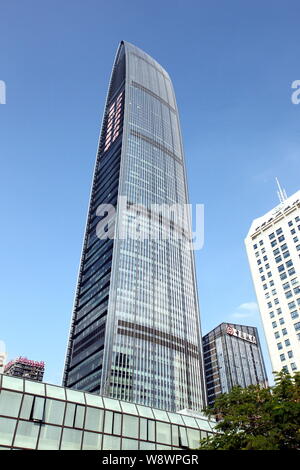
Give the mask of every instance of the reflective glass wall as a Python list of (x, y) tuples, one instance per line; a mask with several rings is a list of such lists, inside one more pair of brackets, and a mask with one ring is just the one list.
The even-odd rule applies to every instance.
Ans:
[[(97, 391), (104, 395), (173, 411), (187, 408), (201, 411), (206, 401), (198, 304), (193, 252), (187, 249), (190, 229), (184, 217), (184, 206), (188, 201), (185, 168), (178, 113), (173, 87), (168, 74), (155, 60), (131, 44), (121, 43), (113, 71), (99, 147), (99, 174), (103, 180), (114, 181), (118, 190), (113, 194), (126, 198), (125, 207), (118, 204), (114, 240), (99, 242), (93, 230), (98, 219), (93, 216), (84, 250), (80, 277), (67, 357), (64, 385), (82, 390)], [(99, 250), (108, 256), (103, 286), (98, 274), (103, 271), (103, 261), (97, 259)], [(95, 198), (93, 189), (89, 218), (95, 211), (100, 199)], [(175, 217), (167, 209), (175, 204), (180, 208)], [(100, 164), (107, 158), (117, 162), (112, 167)], [(93, 265), (86, 268), (86, 251)], [(108, 252), (101, 248), (111, 242)], [(82, 292), (82, 286), (85, 282), (87, 291)], [(109, 118), (117, 113), (117, 121)], [(96, 170), (95, 183), (98, 189)]]
[(131, 403), (42, 383), (0, 375), (0, 449), (77, 450), (112, 450), (116, 449), (127, 450), (155, 450), (166, 449), (195, 448), (199, 447), (199, 440), (213, 433), (214, 422), (210, 422), (204, 417), (193, 417), (165, 411)]

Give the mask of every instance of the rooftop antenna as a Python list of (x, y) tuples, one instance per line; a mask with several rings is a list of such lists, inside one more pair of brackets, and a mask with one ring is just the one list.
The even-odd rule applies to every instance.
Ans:
[(280, 202), (281, 203), (282, 203), (287, 199), (287, 195), (285, 189), (282, 189), (279, 182), (278, 178), (276, 176), (276, 181), (278, 188), (277, 194), (279, 198)]

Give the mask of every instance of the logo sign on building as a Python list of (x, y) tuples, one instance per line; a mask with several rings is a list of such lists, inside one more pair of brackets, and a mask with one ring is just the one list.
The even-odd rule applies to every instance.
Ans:
[(257, 343), (256, 338), (256, 337), (240, 330), (238, 330), (229, 325), (228, 325), (226, 329), (227, 334), (231, 335), (252, 343), (255, 344)]

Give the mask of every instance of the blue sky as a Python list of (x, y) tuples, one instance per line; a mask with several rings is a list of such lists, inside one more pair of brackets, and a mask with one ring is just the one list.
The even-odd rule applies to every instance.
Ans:
[[(1, 318), (0, 339), (5, 341), (10, 359), (19, 355), (46, 362), (45, 381), (59, 383), (61, 379), (99, 129), (112, 65), (119, 41), (124, 39), (145, 50), (167, 69), (173, 81), (180, 113), (188, 173), (191, 204), (205, 204), (205, 247), (196, 254), (196, 261), (203, 334), (224, 321), (258, 325), (262, 341), (263, 334), (243, 241), (253, 220), (277, 204), (275, 176), (279, 177), (289, 196), (299, 188), (300, 150), (300, 106), (291, 103), (291, 83), (300, 78), (298, 46), (300, 42), (299, 3), (295, 1), (242, 2), (230, 0), (141, 1), (49, 0), (12, 0), (1, 5), (0, 55), (0, 79), (6, 82), (8, 103), (0, 105), (1, 209)], [(269, 359), (264, 345), (265, 360), (270, 374)]]

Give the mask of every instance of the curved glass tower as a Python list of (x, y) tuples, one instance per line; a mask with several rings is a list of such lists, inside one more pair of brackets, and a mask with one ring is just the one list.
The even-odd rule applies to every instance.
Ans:
[[(64, 375), (64, 385), (150, 406), (171, 410), (189, 409), (200, 410), (206, 403), (200, 325), (193, 251), (186, 249), (190, 230), (182, 209), (188, 201), (184, 159), (176, 100), (169, 75), (154, 59), (133, 45), (121, 41), (115, 60), (106, 103), (95, 168), (68, 347)], [(99, 236), (99, 224), (104, 220), (108, 227), (107, 238)], [(176, 217), (167, 209), (175, 204), (179, 207)], [(101, 204), (112, 205), (117, 212), (110, 212), (109, 207)]]

